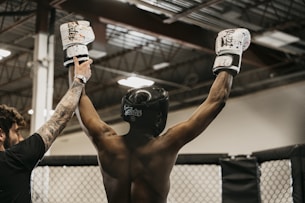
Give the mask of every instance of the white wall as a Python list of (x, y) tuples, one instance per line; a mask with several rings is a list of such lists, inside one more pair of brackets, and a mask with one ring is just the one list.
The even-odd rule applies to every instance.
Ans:
[[(216, 153), (243, 154), (250, 154), (251, 152), (291, 145), (296, 144), (305, 143), (305, 82), (301, 82), (294, 84), (276, 88), (241, 97), (229, 99), (226, 106), (220, 114), (206, 130), (203, 134), (185, 146), (180, 153)], [(60, 137), (56, 140), (51, 149), (51, 155), (69, 155), (96, 154), (93, 146), (90, 141), (83, 132), (77, 133)], [(195, 107), (170, 113), (167, 125), (167, 127), (185, 119), (194, 111)], [(121, 134), (127, 131), (128, 125), (124, 124), (118, 124), (111, 126)]]

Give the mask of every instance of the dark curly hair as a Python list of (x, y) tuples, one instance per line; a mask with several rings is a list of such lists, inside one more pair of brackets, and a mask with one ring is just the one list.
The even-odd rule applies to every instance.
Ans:
[(16, 123), (18, 126), (23, 127), (27, 124), (26, 123), (23, 117), (14, 107), (10, 107), (4, 104), (0, 104), (0, 127), (8, 136), (9, 132), (9, 131), (13, 124)]

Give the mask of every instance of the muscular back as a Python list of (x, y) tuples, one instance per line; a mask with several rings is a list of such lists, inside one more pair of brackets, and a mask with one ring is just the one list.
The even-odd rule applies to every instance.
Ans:
[[(181, 122), (171, 127), (161, 136), (154, 137), (151, 129), (145, 125), (140, 124), (131, 126), (127, 136), (118, 136), (115, 131), (100, 118), (89, 98), (85, 94), (81, 97), (80, 106), (80, 112), (82, 120), (89, 132), (89, 136), (97, 149), (107, 195), (109, 203), (166, 203), (166, 199), (169, 191), (169, 178), (179, 150), (186, 144), (202, 133), (215, 118), (224, 106), (230, 92), (233, 76), (225, 71), (219, 73), (212, 86), (208, 97), (187, 120)], [(149, 137), (144, 135), (150, 134)]]
[(103, 179), (109, 203), (165, 203), (169, 190), (169, 176), (176, 159), (176, 153), (172, 153), (164, 144), (161, 144), (163, 137), (158, 137), (151, 140), (144, 145), (135, 147), (134, 148), (128, 144), (128, 138), (125, 136), (112, 136), (107, 138), (108, 143), (102, 151), (99, 151), (99, 160), (101, 164)]

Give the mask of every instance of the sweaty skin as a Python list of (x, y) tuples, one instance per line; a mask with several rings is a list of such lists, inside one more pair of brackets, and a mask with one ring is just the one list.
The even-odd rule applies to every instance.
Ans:
[(109, 203), (166, 203), (170, 187), (170, 182), (169, 177), (176, 160), (179, 150), (186, 144), (201, 134), (220, 112), (224, 106), (230, 92), (233, 78), (229, 73), (222, 71), (217, 76), (211, 88), (207, 98), (188, 119), (170, 128), (162, 135), (155, 137), (142, 126), (130, 126), (130, 130), (127, 134), (122, 136), (117, 134), (111, 127), (101, 120), (92, 103), (84, 91), (81, 97), (79, 107), (81, 118), (84, 125), (88, 131), (88, 135), (95, 147), (98, 153), (98, 157), (108, 200)]

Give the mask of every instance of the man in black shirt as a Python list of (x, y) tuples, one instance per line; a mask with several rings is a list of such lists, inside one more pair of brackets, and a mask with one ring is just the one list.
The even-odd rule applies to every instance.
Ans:
[(2, 104), (0, 107), (0, 203), (31, 203), (30, 183), (30, 179), (32, 171), (57, 137), (62, 131), (72, 116), (76, 108), (80, 98), (81, 93), (87, 80), (91, 77), (91, 72), (90, 65), (93, 61), (90, 59), (80, 65), (77, 58), (73, 57), (75, 67), (74, 78), (70, 88), (58, 104), (54, 113), (49, 120), (38, 129), (35, 133), (24, 140), (20, 134), (19, 129), (25, 125), (25, 121), (15, 108)]

